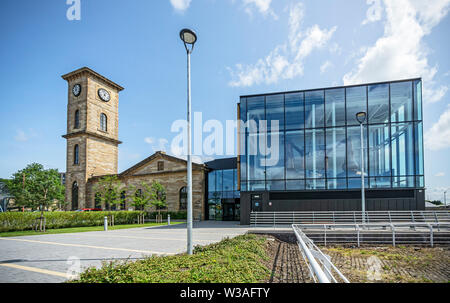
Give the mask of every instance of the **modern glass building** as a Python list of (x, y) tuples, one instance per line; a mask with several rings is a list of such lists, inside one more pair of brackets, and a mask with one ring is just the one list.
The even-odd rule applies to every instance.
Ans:
[[(330, 88), (246, 96), (242, 96), (238, 105), (239, 117), (246, 127), (239, 130), (240, 154), (238, 158), (241, 222), (247, 225), (251, 211), (338, 210), (361, 210), (361, 142), (360, 125), (356, 118), (357, 112), (367, 112), (367, 118), (364, 124), (364, 148), (366, 203), (366, 210), (403, 210), (424, 209), (424, 181), (422, 113), (422, 81), (419, 79)], [(272, 155), (278, 145), (278, 156), (275, 162)], [(278, 121), (278, 129), (273, 121)]]
[(206, 200), (208, 204), (206, 208), (207, 214), (204, 216), (210, 220), (227, 221), (240, 221), (240, 194), (238, 190), (237, 159), (235, 158), (229, 158), (227, 159), (219, 159), (205, 163), (209, 169), (207, 181), (207, 198)]

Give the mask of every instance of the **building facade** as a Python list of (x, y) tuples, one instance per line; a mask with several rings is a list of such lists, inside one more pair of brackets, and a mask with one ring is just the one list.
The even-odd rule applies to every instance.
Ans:
[[(407, 210), (424, 209), (424, 173), (423, 154), (422, 87), (421, 79), (341, 87), (259, 95), (242, 96), (238, 105), (239, 117), (246, 127), (240, 128), (239, 134), (240, 154), (238, 158), (240, 194), (241, 223), (248, 225), (251, 211), (348, 211), (361, 209), (361, 144), (360, 125), (356, 118), (356, 112), (367, 112), (367, 118), (364, 124), (364, 148), (366, 199), (366, 210)], [(272, 157), (277, 145), (279, 154), (275, 162)], [(257, 148), (265, 140), (265, 151)]]

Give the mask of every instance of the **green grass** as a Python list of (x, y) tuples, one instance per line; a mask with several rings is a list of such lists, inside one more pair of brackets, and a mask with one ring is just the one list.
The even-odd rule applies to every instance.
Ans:
[[(100, 231), (104, 230), (104, 226), (92, 226), (88, 227), (77, 227), (69, 228), (53, 229), (49, 229), (45, 232), (38, 232), (31, 230), (22, 231), (6, 232), (0, 232), (0, 237), (5, 237), (28, 236), (32, 235), (53, 234), (72, 233), (87, 232), (96, 231)], [(167, 223), (159, 224), (161, 223), (148, 223), (144, 224), (130, 224), (116, 225), (112, 227), (110, 225), (107, 230), (114, 230), (134, 228), (156, 226), (167, 225)], [(184, 222), (171, 222), (171, 224), (179, 224)]]
[(193, 255), (182, 254), (173, 256), (154, 256), (132, 262), (114, 262), (104, 263), (102, 268), (98, 269), (94, 267), (88, 269), (80, 275), (79, 279), (71, 282), (82, 283), (254, 283), (267, 281), (270, 276), (270, 271), (264, 264), (269, 258), (265, 249), (266, 245), (265, 238), (254, 235), (244, 235), (229, 239), (225, 239), (220, 242), (203, 247), (196, 246)]

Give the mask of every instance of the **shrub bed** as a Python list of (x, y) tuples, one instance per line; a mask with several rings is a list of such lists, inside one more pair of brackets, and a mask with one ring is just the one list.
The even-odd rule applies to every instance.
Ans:
[[(136, 222), (139, 215), (144, 213), (140, 211), (104, 211), (100, 212), (45, 212), (44, 215), (46, 222), (46, 229), (50, 229), (74, 227), (98, 226), (103, 225), (105, 216), (109, 216), (114, 215), (114, 221), (115, 225), (126, 224), (132, 224)], [(38, 220), (40, 216), (40, 212), (5, 212), (0, 214), (0, 232), (31, 230)]]
[(104, 264), (102, 268), (98, 269), (94, 267), (89, 268), (81, 274), (78, 280), (71, 282), (84, 283), (246, 283), (265, 282), (270, 276), (270, 271), (265, 265), (269, 259), (266, 249), (265, 237), (260, 237), (256, 235), (243, 235), (230, 239), (225, 239), (218, 243), (202, 247), (196, 246), (193, 255), (182, 254), (162, 257), (154, 256), (141, 260), (124, 262), (114, 261)]

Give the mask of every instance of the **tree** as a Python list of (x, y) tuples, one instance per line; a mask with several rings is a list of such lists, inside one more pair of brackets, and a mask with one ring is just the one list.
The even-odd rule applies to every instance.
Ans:
[(153, 181), (151, 187), (151, 197), (150, 204), (155, 207), (158, 211), (158, 216), (160, 216), (160, 210), (166, 207), (167, 206), (166, 199), (166, 191), (164, 186), (157, 181)]
[(44, 210), (47, 209), (56, 202), (60, 205), (64, 204), (64, 186), (62, 185), (59, 172), (55, 169), (51, 169), (45, 170), (42, 164), (33, 163), (13, 174), (12, 179), (7, 181), (7, 186), (10, 192), (14, 197), (16, 205), (30, 208), (33, 210), (39, 209), (41, 211), (40, 222), (40, 231), (42, 231), (44, 227), (43, 223), (44, 215)]
[(99, 182), (95, 185), (96, 198), (100, 200), (103, 205), (110, 211), (111, 205), (117, 206), (121, 203), (120, 194), (122, 183), (115, 174), (111, 176), (107, 176), (100, 178)]
[(131, 205), (135, 207), (135, 209), (144, 210), (146, 206), (148, 206), (152, 198), (152, 191), (149, 185), (143, 182), (142, 182), (139, 189), (131, 184), (129, 187), (127, 191), (131, 193), (130, 197), (131, 201)]

